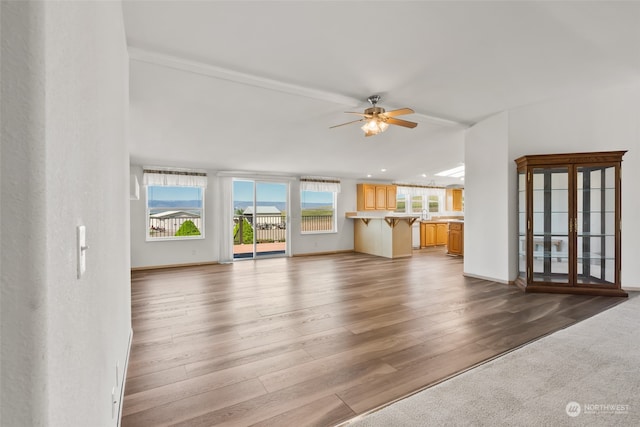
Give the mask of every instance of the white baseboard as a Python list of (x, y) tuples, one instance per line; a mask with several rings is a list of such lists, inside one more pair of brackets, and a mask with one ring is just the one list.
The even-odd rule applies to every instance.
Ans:
[(118, 403), (118, 409), (117, 426), (121, 427), (122, 412), (124, 396), (128, 368), (132, 343), (133, 333), (133, 329), (130, 329), (130, 332), (127, 349), (126, 356), (124, 363), (124, 368), (122, 374), (119, 402)]
[(511, 281), (499, 279), (489, 277), (463, 272), (463, 276), (467, 277), (480, 279), (510, 285), (514, 283), (515, 282)]
[(163, 269), (177, 268), (186, 267), (194, 267), (198, 266), (215, 265), (220, 263), (217, 261), (212, 261), (208, 262), (199, 262), (189, 263), (171, 264), (159, 265), (147, 266), (131, 267), (131, 272), (138, 271), (152, 270)]

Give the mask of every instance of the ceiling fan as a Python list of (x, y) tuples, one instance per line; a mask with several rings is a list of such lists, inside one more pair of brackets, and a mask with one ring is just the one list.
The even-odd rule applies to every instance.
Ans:
[(364, 110), (364, 113), (352, 112), (345, 112), (348, 114), (354, 114), (362, 116), (364, 118), (329, 127), (333, 128), (359, 122), (366, 122), (361, 128), (364, 132), (366, 137), (379, 134), (383, 132), (387, 129), (389, 124), (397, 125), (409, 128), (415, 128), (418, 123), (395, 118), (396, 116), (414, 113), (414, 110), (407, 108), (403, 108), (385, 112), (384, 108), (375, 106), (380, 100), (380, 95), (373, 95), (368, 98), (371, 107)]

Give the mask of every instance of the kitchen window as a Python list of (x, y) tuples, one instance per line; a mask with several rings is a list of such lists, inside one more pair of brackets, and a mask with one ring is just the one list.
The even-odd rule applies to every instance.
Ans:
[(439, 197), (436, 195), (432, 195), (428, 196), (428, 211), (431, 213), (436, 213), (440, 211), (439, 206), (440, 206)]
[(406, 195), (401, 193), (397, 193), (396, 198), (396, 207), (395, 212), (400, 213), (405, 213), (406, 211)]
[(422, 212), (423, 208), (423, 198), (422, 194), (417, 196), (412, 196), (411, 201), (412, 199), (411, 206), (411, 212), (414, 213), (418, 213)]
[(428, 213), (440, 213), (445, 193), (445, 188), (429, 187), (425, 187), (417, 186), (398, 186), (397, 199), (397, 208), (394, 212), (401, 213), (425, 214)]

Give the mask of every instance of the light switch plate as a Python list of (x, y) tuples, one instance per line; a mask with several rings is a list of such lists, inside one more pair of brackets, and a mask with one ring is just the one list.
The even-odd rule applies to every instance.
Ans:
[(77, 227), (77, 278), (80, 279), (84, 273), (86, 269), (86, 249), (88, 248), (86, 244), (86, 227), (83, 225)]

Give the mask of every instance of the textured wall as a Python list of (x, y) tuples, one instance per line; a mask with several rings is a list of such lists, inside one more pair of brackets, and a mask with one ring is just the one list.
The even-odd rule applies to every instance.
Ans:
[(510, 171), (510, 160), (508, 156), (508, 113), (500, 113), (477, 124), (467, 131), (467, 140), (465, 152), (465, 217), (464, 240), (464, 273), (471, 275), (506, 282), (513, 279), (509, 274), (509, 266), (507, 262), (511, 249), (509, 243), (510, 237), (507, 225), (510, 213), (509, 202), (511, 195), (509, 191)]
[[(219, 249), (222, 230), (215, 228), (221, 226), (215, 218), (223, 208), (217, 179), (216, 171), (208, 170), (208, 187), (205, 194), (205, 239), (147, 242), (145, 217), (146, 213), (146, 203), (145, 186), (140, 186), (140, 200), (131, 200), (131, 267), (143, 267), (169, 265), (214, 262), (219, 260)], [(352, 180), (342, 180), (342, 191), (338, 195), (337, 233), (313, 234), (300, 234), (300, 217), (301, 213), (299, 181), (290, 181), (291, 238), (290, 242), (292, 255), (319, 252), (327, 252), (349, 250), (353, 250), (353, 220), (345, 219), (345, 211), (356, 211), (356, 182)], [(143, 183), (141, 165), (131, 165), (130, 174), (138, 176), (139, 183)]]
[[(117, 424), (111, 413), (111, 392), (116, 383), (116, 363), (120, 368), (116, 393), (119, 397), (130, 331), (128, 156), (125, 125), (128, 108), (128, 62), (120, 2), (2, 2), (2, 238), (2, 275), (2, 425), (108, 426)], [(76, 276), (76, 225), (87, 226), (87, 272), (80, 280)]]
[(139, 267), (213, 262), (218, 260), (218, 240), (219, 232), (214, 229), (215, 220), (214, 207), (220, 202), (216, 199), (217, 179), (214, 171), (208, 171), (208, 184), (205, 193), (205, 239), (165, 241), (146, 241), (146, 187), (142, 185), (143, 181), (143, 167), (135, 165), (130, 167), (130, 175), (137, 175), (140, 186), (140, 200), (130, 200), (131, 224), (131, 267)]
[(523, 155), (533, 154), (628, 150), (623, 159), (622, 168), (622, 286), (626, 289), (640, 289), (640, 265), (636, 260), (640, 254), (640, 224), (633, 220), (640, 209), (640, 197), (635, 185), (640, 179), (640, 84), (583, 93), (513, 109), (486, 119), (473, 127), (467, 132), (465, 195), (465, 273), (503, 281), (516, 279), (517, 273), (517, 259), (516, 168), (513, 160)]
[(2, 425), (44, 425), (46, 421), (47, 402), (46, 341), (47, 310), (46, 261), (46, 233), (29, 231), (46, 229), (45, 180), (45, 138), (44, 10), (42, 3), (0, 2), (2, 23), (1, 107), (2, 132), (1, 159), (2, 210), (1, 225), (2, 294), (0, 323), (2, 330), (1, 367), (1, 401)]
[[(526, 154), (628, 150), (623, 158), (622, 167), (622, 263), (621, 280), (623, 288), (627, 289), (631, 288), (640, 289), (640, 263), (636, 262), (640, 254), (640, 223), (636, 220), (640, 206), (640, 194), (637, 189), (637, 184), (640, 180), (640, 78), (637, 84), (579, 94), (515, 109), (509, 112), (509, 138), (510, 156), (512, 160)], [(515, 180), (515, 164), (512, 164), (512, 176)], [(514, 227), (512, 234), (517, 233)]]

